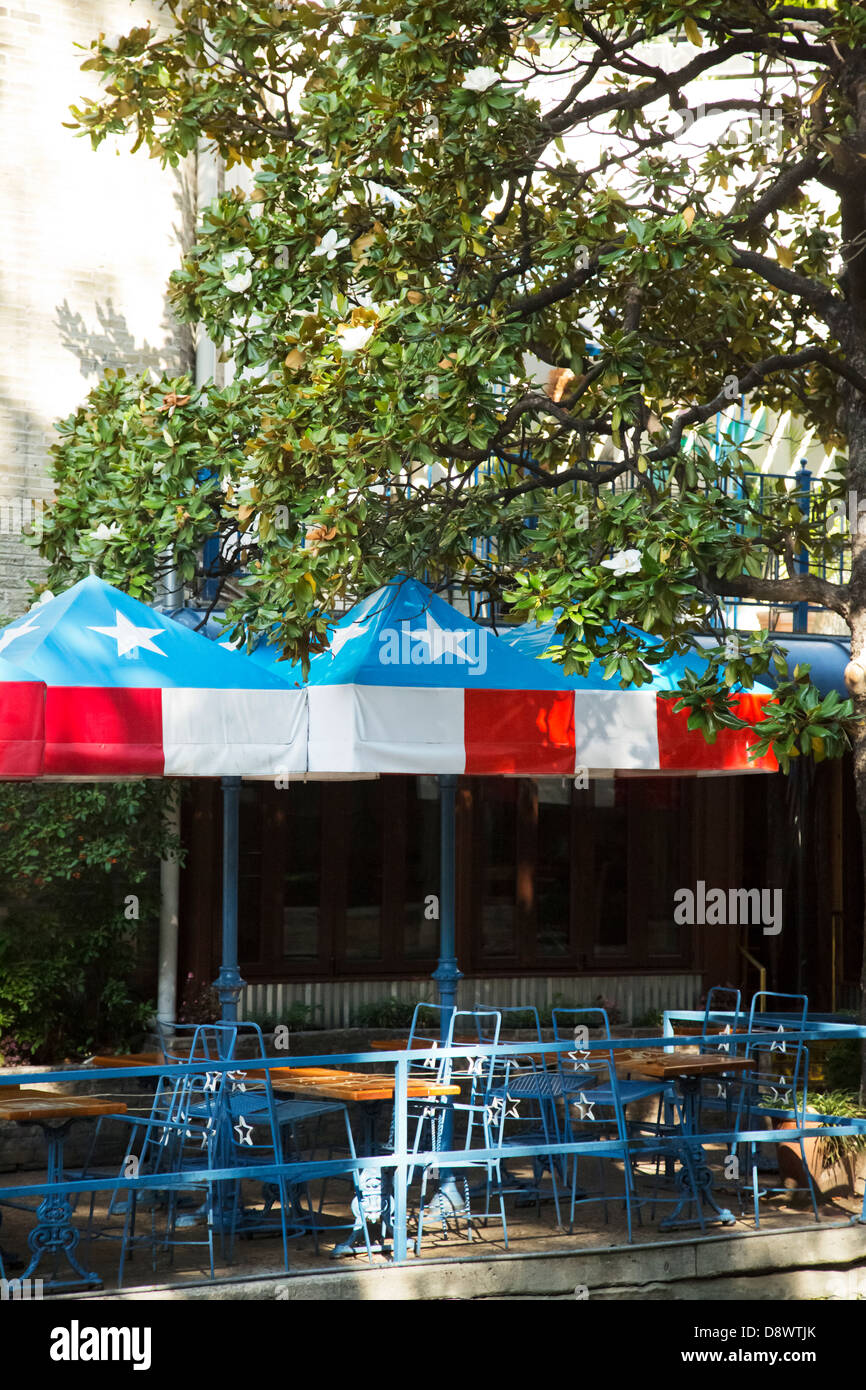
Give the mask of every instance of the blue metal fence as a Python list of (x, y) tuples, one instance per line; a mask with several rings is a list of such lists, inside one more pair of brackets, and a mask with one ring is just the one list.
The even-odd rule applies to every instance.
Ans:
[[(216, 1060), (135, 1067), (70, 1068), (0, 1076), (0, 1096), (4, 1088), (68, 1082), (157, 1079), (169, 1070), (172, 1077), (240, 1071), (246, 1064), (257, 1071), (302, 1067), (380, 1065), (394, 1066), (394, 1151), (333, 1160), (269, 1162), (242, 1167), (183, 1169), (183, 1182), (191, 1184), (234, 1182), (240, 1177), (271, 1182), (281, 1176), (300, 1183), (313, 1171), (316, 1178), (369, 1168), (393, 1172), (394, 1210), (393, 1260), (399, 1264), (408, 1257), (408, 1172), (428, 1163), (442, 1169), (466, 1159), (466, 1149), (410, 1151), (408, 1116), (409, 1069), (431, 1055), (428, 1047), (408, 1051), (354, 1052), (334, 1055)], [(109, 1177), (94, 1175), (82, 1179), (13, 1183), (0, 1188), (0, 1200), (40, 1197), (72, 1197), (79, 1194), (164, 1188), (171, 1173), (164, 1170), (151, 1174)], [(553, 1142), (547, 1137), (497, 1148), (472, 1148), (471, 1157), (479, 1162), (521, 1158), (622, 1155), (623, 1140), (580, 1140)], [(810, 1020), (803, 1030), (791, 1026), (786, 1015), (762, 1015), (760, 1031), (736, 1033), (737, 1047), (768, 1040), (767, 1024), (780, 1023), (787, 1043), (866, 1038), (865, 1027), (820, 1016)], [(673, 1021), (704, 1021), (702, 1012), (673, 1010), (664, 1015), (664, 1036), (623, 1039), (591, 1038), (581, 1043), (582, 1054), (608, 1054), (624, 1049), (701, 1046), (703, 1033), (673, 1037)], [(502, 1060), (526, 1060), (542, 1051), (553, 1056), (574, 1050), (573, 1040), (556, 1043), (463, 1044), (437, 1048), (436, 1058), (464, 1059), (469, 1064), (493, 1055)], [(842, 1119), (809, 1109), (803, 1129), (785, 1131), (785, 1140), (866, 1133), (866, 1119)], [(763, 1128), (749, 1131), (715, 1130), (690, 1134), (689, 1144), (776, 1143), (777, 1132)], [(729, 1024), (735, 1015), (714, 1012), (710, 1021)], [(630, 1141), (637, 1152), (641, 1141)]]

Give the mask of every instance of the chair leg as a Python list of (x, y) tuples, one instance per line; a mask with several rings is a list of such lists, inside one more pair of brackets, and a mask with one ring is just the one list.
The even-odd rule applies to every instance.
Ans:
[(815, 1185), (806, 1157), (803, 1137), (801, 1136), (799, 1142), (802, 1163), (806, 1174), (809, 1193), (816, 1222), (821, 1222), (816, 1199)]

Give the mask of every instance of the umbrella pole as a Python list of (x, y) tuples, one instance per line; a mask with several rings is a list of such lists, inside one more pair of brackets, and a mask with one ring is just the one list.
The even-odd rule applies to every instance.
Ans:
[(222, 888), (222, 959), (218, 977), (214, 984), (221, 1001), (221, 1018), (223, 1022), (236, 1022), (238, 1015), (238, 999), (245, 982), (240, 975), (238, 967), (238, 887), (239, 865), (239, 803), (241, 778), (225, 776), (221, 779), (223, 803), (223, 865)]
[[(452, 1015), (455, 1009), (458, 984), (462, 976), (456, 957), (455, 903), (456, 897), (456, 775), (448, 774), (439, 776), (440, 792), (440, 953), (438, 965), (433, 977), (438, 986), (439, 1002), (442, 1007), (440, 1038), (443, 1044), (447, 1041)], [(457, 1189), (452, 1170), (439, 1170), (439, 1198), (446, 1200), (455, 1211), (463, 1209), (464, 1199)], [(453, 1133), (453, 1109), (450, 1097), (447, 1102), (442, 1134), (442, 1145), (445, 1150), (451, 1149)]]

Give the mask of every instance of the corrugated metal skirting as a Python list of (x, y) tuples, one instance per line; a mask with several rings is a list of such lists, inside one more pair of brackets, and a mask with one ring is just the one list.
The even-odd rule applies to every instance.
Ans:
[[(622, 1022), (628, 1023), (652, 1010), (696, 1007), (702, 990), (702, 977), (696, 973), (625, 976), (604, 975), (557, 977), (462, 979), (459, 991), (459, 1006), (472, 1007), (475, 1003), (508, 1006), (592, 1005), (600, 997), (615, 1004)], [(416, 979), (299, 982), (249, 985), (243, 991), (240, 1003), (243, 1016), (265, 1018), (276, 1022), (285, 1017), (293, 1004), (303, 1004), (315, 1010), (312, 1020), (318, 1027), (339, 1028), (352, 1026), (359, 1006), (395, 999), (408, 1003), (436, 999), (436, 987), (428, 976)]]

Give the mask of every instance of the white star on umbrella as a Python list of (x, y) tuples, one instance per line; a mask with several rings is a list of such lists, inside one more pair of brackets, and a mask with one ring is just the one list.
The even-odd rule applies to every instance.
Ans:
[(0, 634), (0, 652), (4, 651), (9, 645), (20, 637), (27, 634), (32, 631), (39, 631), (38, 626), (32, 617), (29, 616), (17, 626), (8, 628)]
[(594, 1121), (594, 1106), (595, 1102), (588, 1101), (584, 1093), (580, 1091), (576, 1107), (580, 1112), (580, 1119), (585, 1120)]
[(355, 622), (344, 627), (337, 627), (334, 631), (330, 641), (329, 649), (332, 657), (336, 657), (344, 645), (362, 634), (366, 629), (366, 622)]
[(426, 630), (416, 630), (411, 633), (412, 639), (420, 642), (429, 648), (431, 662), (437, 662), (448, 652), (471, 664), (475, 664), (475, 660), (465, 649), (465, 644), (472, 636), (471, 632), (442, 628), (428, 611), (426, 615)]
[(136, 626), (119, 610), (115, 609), (116, 623), (113, 628), (89, 625), (89, 629), (117, 641), (117, 656), (123, 656), (141, 647), (162, 656), (167, 656), (151, 639), (154, 637), (167, 635), (163, 628), (148, 628)]
[(238, 1136), (238, 1141), (240, 1145), (244, 1145), (252, 1147), (252, 1127), (246, 1122), (242, 1114), (239, 1118), (239, 1123), (234, 1126), (234, 1131)]

